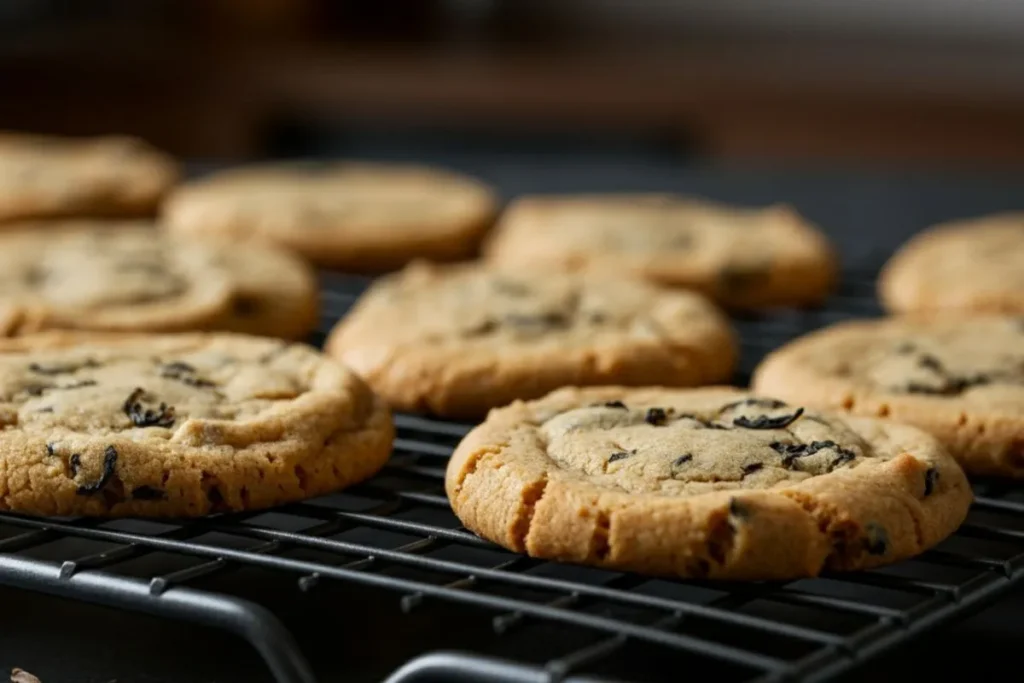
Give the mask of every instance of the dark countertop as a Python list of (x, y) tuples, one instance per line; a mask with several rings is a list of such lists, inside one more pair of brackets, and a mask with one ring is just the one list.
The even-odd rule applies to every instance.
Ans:
[[(471, 171), (496, 183), (507, 196), (529, 191), (677, 190), (743, 204), (788, 201), (828, 232), (839, 246), (846, 266), (874, 266), (911, 233), (935, 221), (1024, 207), (1024, 174), (932, 173), (921, 171), (832, 171), (682, 167), (672, 159), (642, 158), (626, 153), (560, 155), (523, 152), (498, 159), (485, 150), (434, 154), (428, 149), (403, 154), (373, 153), (377, 158), (417, 158)], [(0, 601), (7, 616), (0, 627), (0, 668), (21, 667), (38, 675), (44, 683), (259, 683), (272, 680), (253, 650), (244, 643), (214, 630), (1, 588)], [(419, 611), (399, 622), (392, 619), (399, 609), (396, 594), (328, 587), (307, 594), (296, 591), (292, 580), (245, 569), (227, 573), (199, 584), (203, 588), (233, 592), (266, 604), (287, 624), (324, 681), (379, 680), (408, 657), (433, 649), (471, 646), (490, 637), (488, 623), (476, 613), (459, 613), (459, 629), (437, 629), (437, 615), (453, 610), (444, 606)], [(848, 678), (857, 681), (903, 681), (908, 676), (950, 679), (964, 674), (979, 677), (1015, 666), (1019, 632), (1024, 631), (1024, 590), (972, 618), (882, 657)], [(357, 156), (365, 151), (357, 147), (344, 150)], [(317, 622), (304, 616), (314, 607)]]

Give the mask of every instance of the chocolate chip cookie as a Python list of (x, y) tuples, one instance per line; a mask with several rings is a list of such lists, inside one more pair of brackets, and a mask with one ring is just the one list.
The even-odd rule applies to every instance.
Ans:
[(609, 383), (686, 386), (714, 383), (729, 379), (736, 361), (736, 346), (730, 325), (712, 304), (696, 293), (667, 290), (629, 279), (556, 274), (534, 275), (494, 270), (476, 264), (439, 266), (416, 262), (402, 272), (379, 280), (330, 334), (325, 349), (357, 372), (396, 409), (461, 418), (482, 417), (488, 409), (521, 398), (535, 398), (561, 386)]
[(883, 417), (923, 428), (938, 437), (969, 473), (1024, 477), (1024, 320), (1000, 316), (968, 317), (932, 314), (926, 317), (919, 316), (842, 323), (807, 335), (770, 354), (754, 373), (753, 389), (808, 406), (841, 411), (850, 414)]
[(493, 191), (478, 181), (446, 171), (413, 166), (352, 163), (323, 164), (271, 164), (222, 172), (183, 186), (174, 192), (165, 206), (164, 219), (169, 230), (191, 236), (210, 235), (275, 243), (298, 251), (314, 263), (357, 272), (383, 271), (399, 267), (417, 256), (437, 261), (460, 259), (472, 255), (495, 213), (496, 200)]
[(485, 254), (492, 262), (519, 268), (566, 271), (585, 271), (604, 275), (637, 274), (661, 283), (694, 288), (732, 308), (753, 308), (820, 303), (834, 286), (837, 268), (836, 258), (824, 236), (789, 207), (780, 205), (758, 210), (733, 208), (673, 195), (640, 194), (561, 197), (524, 197), (511, 204), (485, 246)]
[(467, 528), (509, 549), (536, 557), (676, 577), (753, 580), (811, 577), (825, 569), (850, 570), (873, 567), (915, 555), (943, 540), (964, 520), (973, 494), (962, 471), (934, 438), (914, 428), (879, 420), (814, 413), (798, 405), (726, 388), (690, 389), (564, 388), (535, 402), (518, 402), (494, 411), (460, 443), (447, 468), (446, 489), (454, 511)]
[(131, 335), (53, 332), (30, 337), (0, 340), (0, 509), (41, 515), (142, 516), (193, 516), (225, 511), (257, 509), (328, 493), (372, 475), (387, 460), (393, 435), (390, 412), (352, 372), (308, 346), (233, 334)]
[(30, 223), (18, 223), (18, 228), (0, 232), (0, 332), (9, 335), (56, 328), (119, 331), (169, 331), (221, 329), (293, 339), (303, 337), (315, 325), (318, 312), (317, 285), (313, 271), (296, 257), (270, 247), (181, 239), (163, 234), (144, 221), (63, 221), (44, 230)]
[(14, 220), (57, 217), (138, 216), (154, 215), (161, 199), (179, 177), (179, 168), (174, 160), (138, 139), (118, 136), (79, 139), (4, 133), (0, 133), (0, 224)]
[(886, 308), (892, 312), (937, 311), (941, 310), (1024, 314), (1024, 213), (1005, 213), (972, 220), (950, 222), (936, 226), (917, 235), (905, 244), (886, 264), (879, 281), (879, 295)]

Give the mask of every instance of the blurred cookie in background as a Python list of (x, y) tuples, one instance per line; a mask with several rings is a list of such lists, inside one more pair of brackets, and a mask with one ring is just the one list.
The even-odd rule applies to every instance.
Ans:
[(182, 239), (163, 233), (146, 221), (100, 221), (80, 220), (46, 224), (22, 223), (0, 234), (0, 330), (10, 336), (50, 329), (121, 331), (174, 331), (219, 329), (292, 339), (304, 337), (315, 325), (318, 313), (317, 283), (312, 269), (296, 256), (265, 246)]
[(162, 198), (179, 177), (179, 166), (172, 158), (138, 139), (124, 136), (109, 136), (89, 138), (70, 138), (9, 133), (0, 133), (0, 224), (17, 220), (62, 217), (137, 217), (154, 215)]
[(920, 233), (903, 245), (885, 266), (879, 280), (879, 297), (889, 312), (944, 311), (1024, 313), (1024, 212), (998, 214), (974, 219), (943, 223)]
[(417, 166), (353, 162), (330, 163), (285, 163), (261, 165), (219, 172), (179, 187), (167, 200), (163, 214), (166, 227), (179, 235), (212, 236), (277, 244), (296, 251), (316, 264), (356, 272), (379, 272), (398, 268), (417, 257), (438, 261), (458, 260), (475, 255), (484, 232), (489, 228), (496, 214), (497, 198), (492, 189), (479, 181), (444, 170)]
[(838, 265), (833, 250), (824, 236), (788, 206), (778, 205), (760, 209), (734, 208), (715, 203), (667, 194), (597, 194), (591, 195), (522, 197), (510, 204), (484, 248), (487, 259), (503, 266), (609, 275), (638, 275), (663, 284), (693, 288), (732, 308), (755, 308), (820, 304), (835, 284)]
[(919, 427), (937, 436), (969, 473), (1024, 478), (1024, 323), (1016, 316), (982, 315), (971, 317), (929, 314), (843, 322), (809, 333), (768, 354), (754, 372), (752, 389), (812, 408), (870, 417), (881, 417)]
[(489, 409), (519, 399), (536, 398), (562, 386), (603, 384), (689, 386), (722, 382), (731, 378), (738, 354), (735, 336), (727, 320), (712, 303), (696, 293), (660, 288), (640, 280), (552, 273), (545, 275), (495, 271), (477, 264), (439, 265), (414, 262), (403, 271), (379, 279), (332, 332), (325, 345), (326, 351), (357, 372), (396, 409), (457, 418), (481, 418)]

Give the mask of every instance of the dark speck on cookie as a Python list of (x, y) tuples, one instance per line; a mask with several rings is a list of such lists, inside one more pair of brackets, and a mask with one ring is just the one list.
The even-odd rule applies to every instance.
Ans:
[(693, 454), (687, 453), (676, 458), (672, 463), (673, 468), (681, 466), (688, 462), (693, 461)]
[(883, 527), (876, 523), (868, 523), (865, 528), (866, 536), (865, 550), (872, 555), (885, 555), (888, 549), (889, 541), (887, 533)]
[(491, 319), (486, 319), (470, 327), (463, 332), (467, 336), (479, 336), (491, 334), (497, 330), (499, 326), (495, 320)]
[(177, 380), (189, 386), (197, 388), (207, 388), (215, 386), (214, 382), (195, 376), (195, 368), (183, 362), (177, 361), (164, 366), (161, 371), (161, 377)]
[(33, 383), (24, 386), (22, 390), (28, 395), (34, 397), (40, 396), (47, 390), (53, 388), (53, 385), (49, 384), (37, 384)]
[(567, 316), (559, 312), (551, 312), (535, 315), (508, 314), (504, 319), (505, 323), (514, 327), (526, 327), (557, 328), (566, 327), (569, 323)]
[(830, 471), (834, 470), (854, 460), (856, 456), (853, 452), (845, 449), (838, 449), (840, 454), (830, 463), (829, 470)]
[(794, 413), (775, 417), (769, 417), (765, 415), (758, 416), (753, 419), (743, 416), (737, 417), (732, 421), (735, 426), (751, 429), (784, 429), (800, 418), (804, 411), (803, 407), (797, 409)]
[(608, 459), (608, 463), (610, 463), (625, 459), (635, 454), (635, 450), (633, 451), (621, 451), (613, 453)]
[(136, 388), (125, 401), (122, 408), (135, 426), (140, 427), (156, 426), (161, 427), (171, 427), (175, 421), (174, 408), (165, 403), (161, 402), (156, 410), (143, 408), (141, 401), (145, 394), (145, 390), (141, 388)]
[(737, 519), (745, 519), (750, 516), (750, 511), (748, 507), (735, 497), (730, 498), (729, 507), (729, 515)]
[(667, 418), (667, 413), (665, 409), (658, 407), (652, 407), (647, 410), (645, 417), (645, 421), (649, 424), (656, 426), (661, 426), (665, 425)]
[(92, 484), (79, 486), (76, 493), (80, 495), (88, 495), (96, 493), (102, 490), (114, 475), (116, 463), (118, 455), (116, 449), (112, 446), (108, 446), (105, 450), (101, 478)]
[(928, 497), (933, 493), (939, 477), (939, 471), (935, 467), (931, 467), (924, 473), (924, 497)]
[(734, 265), (726, 265), (719, 273), (718, 282), (721, 289), (725, 292), (740, 292), (748, 290), (757, 284), (762, 283), (768, 278), (769, 272), (767, 266), (757, 265)]
[(99, 363), (92, 359), (88, 359), (82, 363), (76, 364), (60, 364), (48, 366), (33, 362), (28, 365), (28, 369), (35, 373), (45, 375), (55, 375), (75, 372), (80, 369), (94, 369), (100, 367)]

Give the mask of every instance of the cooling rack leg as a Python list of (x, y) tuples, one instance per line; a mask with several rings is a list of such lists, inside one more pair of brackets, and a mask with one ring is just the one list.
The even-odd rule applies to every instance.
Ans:
[(278, 683), (316, 683), (316, 679), (294, 640), (278, 619), (266, 609), (251, 602), (188, 588), (171, 587), (163, 591), (151, 591), (149, 582), (94, 571), (73, 572), (73, 567), (61, 567), (52, 563), (26, 559), (6, 554), (0, 554), (0, 583), (22, 589), (170, 618), (199, 623), (229, 631), (241, 637), (254, 646), (267, 664)]

